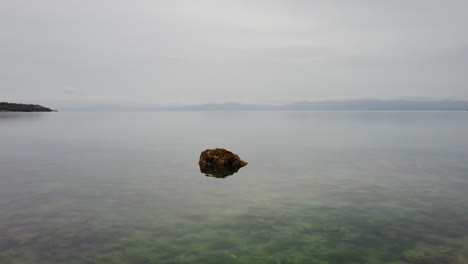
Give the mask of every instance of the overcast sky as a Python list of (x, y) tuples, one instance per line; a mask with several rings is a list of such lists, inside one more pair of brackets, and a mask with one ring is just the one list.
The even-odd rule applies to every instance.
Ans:
[(422, 97), (468, 99), (468, 1), (464, 0), (382, 0), (324, 1), (302, 0), (169, 0), (165, 1), (153, 0), (0, 0), (0, 101), (77, 101), (148, 104), (193, 104), (213, 102), (284, 103), (299, 100), (346, 99), (359, 98), (418, 98)]

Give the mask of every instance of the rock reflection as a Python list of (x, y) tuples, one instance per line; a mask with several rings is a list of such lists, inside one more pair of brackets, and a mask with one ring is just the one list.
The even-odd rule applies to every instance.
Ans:
[(16, 122), (21, 121), (19, 122), (26, 121), (34, 121), (43, 118), (43, 113), (37, 112), (1, 112), (0, 110), (0, 122)]
[(240, 169), (236, 168), (223, 168), (212, 166), (201, 166), (200, 164), (200, 171), (208, 177), (219, 178), (225, 178), (234, 174)]

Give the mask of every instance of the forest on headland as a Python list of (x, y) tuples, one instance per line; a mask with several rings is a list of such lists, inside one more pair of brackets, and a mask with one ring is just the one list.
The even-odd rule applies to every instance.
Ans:
[(22, 104), (14, 103), (0, 102), (0, 112), (50, 112), (55, 111), (51, 109), (40, 105), (32, 104)]

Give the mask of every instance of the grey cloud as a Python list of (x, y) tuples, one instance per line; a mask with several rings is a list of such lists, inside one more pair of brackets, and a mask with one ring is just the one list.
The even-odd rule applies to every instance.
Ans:
[[(468, 36), (464, 27), (468, 22), (466, 13), (468, 2), (455, 0), (447, 1), (373, 1), (237, 0), (170, 0), (110, 1), (72, 0), (68, 1), (48, 0), (28, 1), (1, 1), (0, 6), (0, 58), (0, 97), (11, 100), (66, 100), (70, 99), (143, 104), (171, 104), (233, 101), (255, 103), (282, 102), (297, 99), (389, 98), (402, 95), (432, 97), (468, 98), (468, 73), (467, 56)], [(80, 91), (67, 91), (67, 86)]]

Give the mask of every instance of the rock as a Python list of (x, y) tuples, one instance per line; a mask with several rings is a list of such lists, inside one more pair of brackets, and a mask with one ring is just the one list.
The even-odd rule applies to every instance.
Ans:
[(235, 173), (242, 167), (246, 166), (248, 163), (240, 159), (239, 156), (225, 149), (221, 148), (214, 149), (207, 149), (201, 153), (199, 163), (200, 171), (208, 176), (223, 178), (231, 175)]
[(441, 263), (448, 264), (455, 264), (459, 263), (456, 256), (453, 255), (448, 252), (438, 251), (435, 249), (430, 250), (428, 249), (422, 249), (418, 248), (416, 249), (406, 250), (403, 254), (403, 259), (410, 263), (417, 264), (437, 264)]
[(229, 168), (238, 169), (247, 165), (248, 163), (240, 159), (239, 156), (225, 149), (221, 148), (217, 148), (215, 149), (208, 149), (202, 152), (200, 156), (199, 165), (202, 167), (208, 166), (212, 166), (220, 168)]

